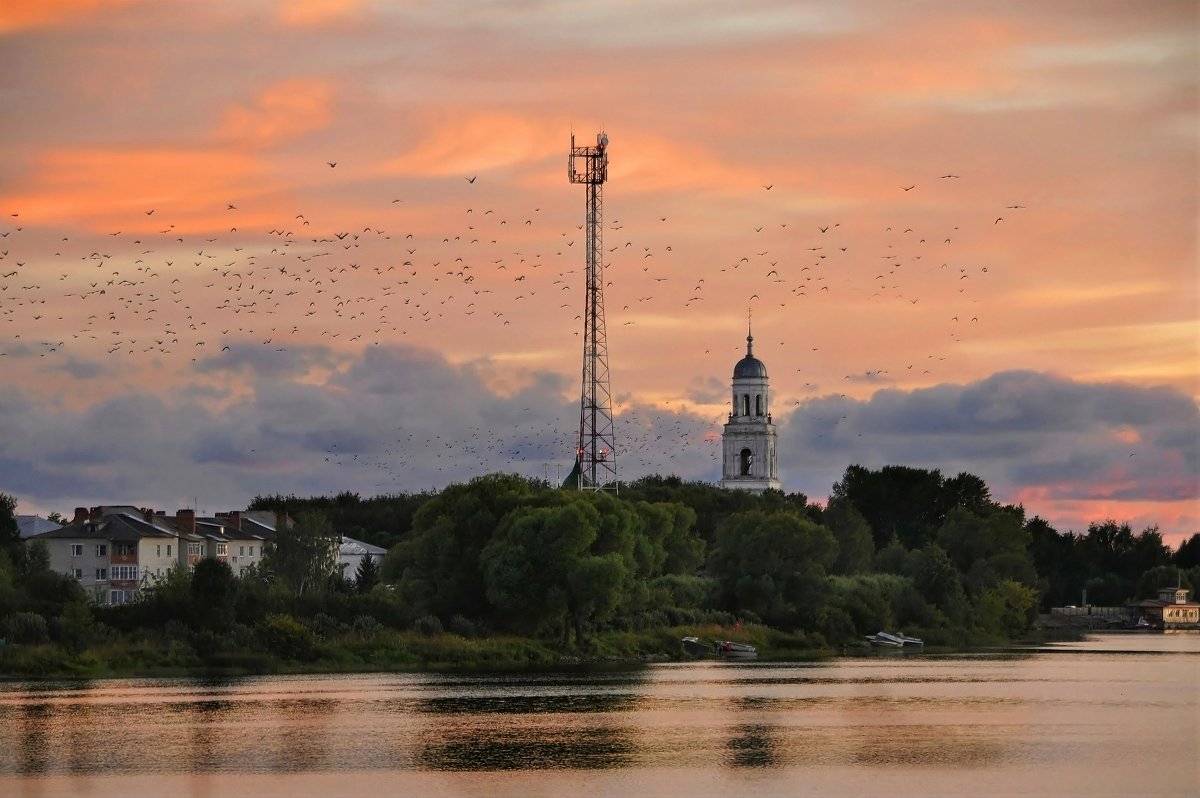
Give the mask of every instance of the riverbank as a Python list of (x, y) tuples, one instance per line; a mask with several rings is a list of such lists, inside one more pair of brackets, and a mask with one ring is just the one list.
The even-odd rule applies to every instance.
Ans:
[(733, 629), (713, 625), (600, 632), (589, 638), (586, 649), (565, 649), (551, 641), (515, 636), (466, 637), (451, 633), (425, 634), (382, 629), (369, 634), (350, 633), (322, 638), (300, 634), (294, 639), (280, 640), (273, 647), (239, 644), (238, 635), (202, 641), (201, 650), (187, 640), (165, 636), (115, 640), (93, 645), (74, 652), (54, 643), (0, 646), (0, 679), (120, 678), (129, 677), (229, 676), (271, 674), (541, 670), (575, 667), (603, 667), (691, 659), (681, 646), (682, 636), (694, 634), (742, 640), (757, 646), (764, 661), (795, 661), (816, 660), (845, 653), (845, 647), (829, 647), (820, 638), (783, 632), (761, 626)]

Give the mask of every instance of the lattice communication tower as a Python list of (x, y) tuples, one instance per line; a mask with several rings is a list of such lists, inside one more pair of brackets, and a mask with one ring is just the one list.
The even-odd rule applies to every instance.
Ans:
[(600, 132), (595, 146), (577, 146), (572, 134), (568, 168), (569, 182), (584, 184), (586, 192), (585, 232), (586, 281), (585, 286), (584, 335), (581, 404), (576, 466), (573, 472), (579, 490), (617, 490), (616, 460), (603, 295), (603, 210), (602, 187), (607, 177), (607, 134)]

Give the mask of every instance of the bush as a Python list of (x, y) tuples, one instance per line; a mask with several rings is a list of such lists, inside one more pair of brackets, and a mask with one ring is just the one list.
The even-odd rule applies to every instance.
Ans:
[(369, 615), (360, 615), (354, 618), (352, 628), (355, 633), (365, 638), (372, 638), (383, 628), (377, 619)]
[(310, 620), (309, 625), (317, 637), (322, 640), (329, 640), (338, 637), (344, 632), (345, 628), (338, 620), (325, 613), (318, 613)]
[(274, 614), (268, 616), (257, 628), (260, 640), (268, 651), (280, 657), (304, 661), (312, 657), (316, 641), (313, 631), (289, 615), (281, 614)]
[(453, 633), (469, 639), (479, 636), (478, 630), (474, 622), (460, 614), (456, 614), (450, 618), (449, 630)]
[(46, 619), (40, 614), (33, 612), (20, 612), (9, 617), (6, 624), (7, 634), (11, 642), (20, 644), (35, 645), (47, 642), (49, 638), (49, 629)]
[(435, 615), (425, 615), (416, 619), (414, 623), (414, 631), (425, 636), (432, 636), (444, 633), (444, 628), (440, 620)]

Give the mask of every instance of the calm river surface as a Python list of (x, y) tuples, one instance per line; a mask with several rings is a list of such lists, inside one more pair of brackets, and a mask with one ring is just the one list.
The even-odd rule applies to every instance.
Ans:
[(708, 662), (658, 665), (615, 673), (258, 677), (229, 680), (152, 679), (0, 684), (0, 796), (352, 796), (801, 796), (1189, 796), (1200, 795), (1200, 635), (1114, 634), (1005, 655), (940, 656), (897, 654), (798, 664)]

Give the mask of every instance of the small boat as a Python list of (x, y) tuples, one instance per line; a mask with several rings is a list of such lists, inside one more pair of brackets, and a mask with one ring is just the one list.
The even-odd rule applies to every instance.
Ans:
[(918, 638), (908, 636), (901, 633), (890, 633), (881, 631), (873, 635), (869, 635), (865, 637), (872, 645), (880, 647), (907, 648), (912, 648), (923, 647), (923, 641)]
[(757, 657), (757, 651), (755, 646), (747, 644), (730, 641), (716, 641), (715, 644), (717, 655), (724, 658), (737, 659), (753, 659)]
[(748, 644), (731, 641), (716, 641), (708, 643), (695, 636), (682, 637), (683, 646), (689, 653), (698, 656), (710, 656), (715, 655), (722, 658), (735, 659), (753, 659), (757, 657), (756, 647)]

